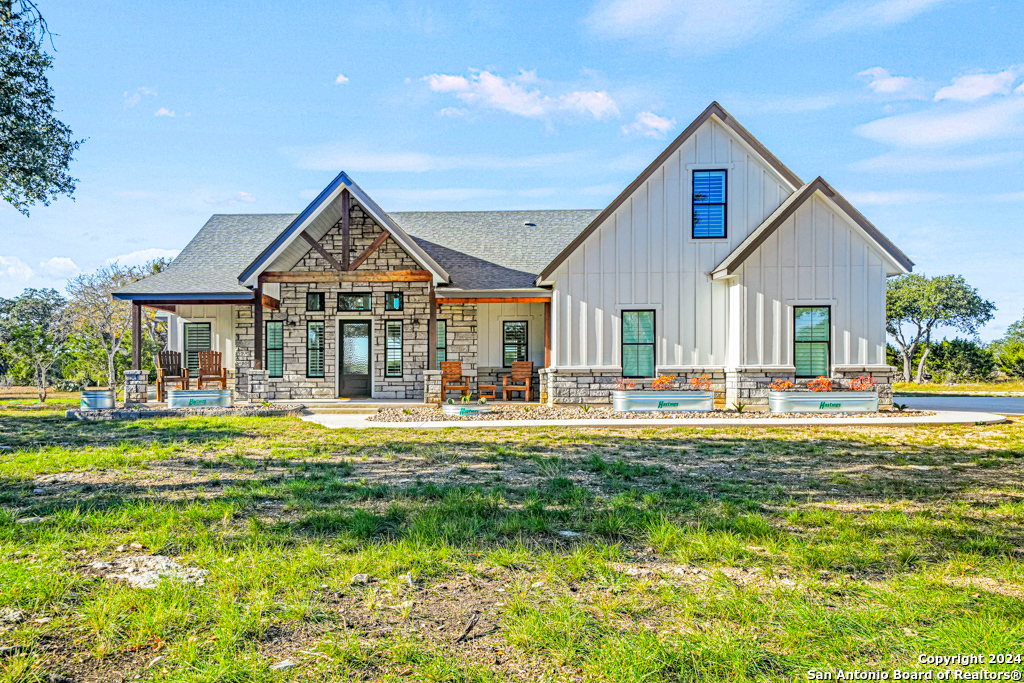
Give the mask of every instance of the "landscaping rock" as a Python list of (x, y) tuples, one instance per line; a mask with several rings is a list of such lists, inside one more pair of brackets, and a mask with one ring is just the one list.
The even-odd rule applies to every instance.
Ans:
[(269, 667), (271, 671), (272, 670), (277, 671), (282, 670), (286, 670), (294, 667), (296, 664), (293, 660), (289, 659), (285, 659), (274, 664)]
[(22, 610), (11, 608), (5, 608), (0, 611), (0, 623), (13, 624), (20, 623), (25, 620), (26, 615)]
[(368, 574), (364, 573), (360, 573), (353, 576), (350, 584), (357, 585), (364, 585), (370, 583), (372, 579)]
[(16, 520), (17, 524), (25, 525), (42, 523), (46, 519), (42, 517), (35, 516), (33, 517), (27, 517)]
[(556, 533), (565, 538), (576, 538), (581, 536), (580, 532), (576, 532), (568, 530), (561, 530)]
[(116, 558), (109, 562), (97, 561), (87, 566), (95, 573), (109, 580), (122, 581), (133, 587), (148, 589), (156, 587), (161, 580), (168, 578), (202, 586), (208, 572), (202, 569), (186, 567), (170, 557), (155, 555), (148, 556), (132, 556)]

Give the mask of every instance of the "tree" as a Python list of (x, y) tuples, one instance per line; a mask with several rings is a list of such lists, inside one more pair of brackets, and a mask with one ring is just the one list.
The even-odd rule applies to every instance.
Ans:
[(28, 208), (39, 201), (46, 206), (59, 195), (72, 196), (77, 180), (69, 175), (69, 166), (81, 142), (74, 139), (71, 129), (54, 116), (54, 95), (45, 74), (52, 64), (52, 58), (42, 49), (44, 40), (49, 34), (46, 24), (32, 0), (0, 0), (0, 197), (27, 216)]
[(953, 384), (970, 381), (989, 381), (996, 372), (996, 361), (991, 351), (974, 341), (959, 338), (951, 341), (945, 340), (932, 346), (927, 365), (933, 377), (944, 383)]
[(998, 349), (996, 357), (996, 361), (1001, 370), (1009, 376), (1015, 378), (1024, 378), (1024, 343), (1018, 342), (1011, 342), (1006, 344), (1002, 344)]
[(913, 360), (919, 349), (923, 349), (917, 365), (915, 381), (922, 382), (929, 351), (932, 332), (938, 327), (949, 327), (972, 336), (993, 317), (995, 306), (992, 302), (982, 299), (961, 275), (948, 275), (929, 278), (922, 274), (910, 273), (890, 279), (887, 284), (886, 301), (887, 315), (886, 328), (899, 347), (903, 368), (903, 381), (911, 381)]
[(54, 289), (26, 289), (20, 297), (4, 303), (0, 319), (0, 337), (4, 342), (4, 354), (11, 363), (24, 365), (30, 370), (37, 388), (40, 402), (45, 402), (47, 395), (48, 379), (52, 368), (62, 358), (70, 333), (66, 318), (66, 302)]
[[(91, 273), (81, 274), (68, 283), (69, 315), (76, 338), (74, 344), (76, 354), (90, 354), (99, 355), (105, 368), (105, 378), (108, 386), (112, 388), (118, 384), (118, 358), (125, 354), (130, 344), (131, 306), (130, 302), (113, 299), (112, 293), (125, 285), (161, 271), (170, 262), (159, 259), (140, 266), (129, 267), (114, 263)], [(144, 310), (143, 327), (148, 330), (152, 339), (156, 339), (159, 333), (152, 316)], [(88, 360), (79, 358), (77, 364), (80, 370), (91, 365)]]

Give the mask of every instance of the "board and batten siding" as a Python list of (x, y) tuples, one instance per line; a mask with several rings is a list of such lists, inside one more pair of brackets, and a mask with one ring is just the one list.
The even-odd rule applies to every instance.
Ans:
[(743, 321), (735, 340), (738, 345), (737, 356), (742, 365), (792, 365), (793, 305), (831, 305), (831, 363), (842, 365), (885, 365), (885, 293), (886, 267), (882, 253), (845, 217), (818, 195), (804, 204), (743, 263), (732, 286), (741, 288), (734, 300), (741, 308), (737, 317)]
[(503, 321), (527, 321), (528, 327), (527, 360), (533, 361), (535, 369), (543, 367), (544, 359), (544, 303), (478, 303), (478, 347), (477, 354), (479, 366), (501, 368), (503, 364)]
[[(553, 366), (558, 367), (619, 367), (621, 309), (656, 309), (657, 361), (659, 367), (686, 366), (726, 366), (727, 354), (729, 283), (712, 281), (708, 274), (795, 190), (753, 150), (714, 119), (709, 119), (562, 263), (553, 274)], [(727, 238), (694, 240), (691, 236), (691, 171), (703, 169), (727, 169)]]
[(222, 352), (222, 366), (233, 372), (235, 368), (235, 333), (233, 319), (233, 306), (225, 305), (177, 305), (175, 315), (169, 316), (169, 330), (168, 349), (184, 353), (184, 324), (194, 322), (211, 323), (211, 350)]

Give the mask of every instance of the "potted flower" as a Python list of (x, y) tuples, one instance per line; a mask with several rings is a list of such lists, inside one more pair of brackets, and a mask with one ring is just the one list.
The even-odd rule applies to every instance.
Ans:
[(835, 386), (838, 382), (822, 375), (807, 382), (805, 387), (801, 388), (789, 380), (779, 379), (773, 380), (769, 387), (769, 405), (771, 412), (778, 413), (859, 413), (878, 412), (878, 397), (873, 380), (869, 377), (859, 377), (849, 382), (849, 391)]
[(631, 412), (646, 411), (663, 412), (712, 411), (714, 395), (710, 379), (706, 375), (692, 378), (682, 387), (673, 375), (662, 375), (654, 379), (650, 389), (636, 389), (637, 381), (625, 378), (618, 380), (612, 393), (613, 408), (615, 412)]

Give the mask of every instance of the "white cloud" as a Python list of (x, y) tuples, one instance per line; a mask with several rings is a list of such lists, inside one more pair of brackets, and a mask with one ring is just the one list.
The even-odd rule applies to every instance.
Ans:
[(954, 79), (952, 84), (937, 91), (934, 97), (935, 101), (948, 100), (972, 102), (994, 95), (1008, 95), (1018, 76), (1018, 71), (1012, 68), (996, 73), (980, 73), (964, 75)]
[(57, 278), (64, 278), (71, 277), (79, 273), (80, 269), (70, 257), (53, 257), (48, 260), (41, 262), (39, 266), (41, 272), (49, 276)]
[(343, 74), (339, 73), (335, 80), (335, 84), (343, 84), (348, 83), (350, 79)]
[(204, 200), (206, 204), (213, 206), (225, 206), (240, 203), (253, 203), (257, 201), (256, 197), (246, 192), (240, 191), (235, 194), (227, 197), (209, 197)]
[(899, 147), (945, 147), (1015, 135), (1019, 132), (1024, 121), (1024, 98), (1015, 97), (972, 109), (956, 111), (937, 111), (929, 110), (887, 117), (864, 124), (854, 129), (856, 133), (866, 138)]
[(153, 260), (163, 258), (172, 259), (178, 254), (180, 250), (156, 248), (148, 248), (108, 258), (105, 263), (109, 264), (118, 263), (123, 266), (132, 266), (141, 265)]
[(876, 66), (857, 73), (857, 77), (867, 80), (869, 89), (879, 95), (896, 98), (919, 98), (923, 96), (921, 82), (917, 79), (904, 76), (893, 76), (886, 69)]
[(142, 100), (144, 96), (156, 96), (157, 94), (156, 90), (145, 86), (139, 86), (134, 92), (130, 93), (127, 91), (123, 93), (123, 104), (124, 108), (131, 108), (139, 104)]
[(585, 22), (595, 34), (616, 39), (638, 39), (689, 51), (708, 52), (721, 51), (765, 32), (780, 22), (797, 4), (797, 0), (604, 0)]
[(851, 192), (845, 193), (846, 198), (855, 205), (868, 206), (872, 205), (876, 206), (900, 204), (916, 204), (939, 201), (949, 199), (946, 195), (939, 193), (908, 190), (891, 190), (887, 191), (873, 191)]
[(508, 79), (485, 70), (472, 73), (468, 78), (460, 75), (434, 74), (423, 77), (432, 92), (454, 95), (466, 104), (501, 111), (522, 117), (544, 119), (559, 113), (588, 115), (598, 120), (619, 116), (619, 109), (613, 98), (606, 91), (578, 90), (555, 96), (542, 93), (537, 85), (538, 79), (534, 71), (521, 71), (518, 75)]
[(456, 170), (478, 170), (482, 169), (499, 170), (518, 168), (540, 168), (569, 163), (577, 159), (579, 155), (571, 153), (545, 154), (521, 157), (461, 156), (442, 156), (413, 152), (353, 152), (349, 145), (333, 144), (320, 147), (290, 149), (284, 151), (298, 158), (296, 164), (301, 169), (358, 172), (422, 172)]
[(160, 117), (175, 117), (175, 112), (164, 107), (160, 107), (155, 113), (155, 116)]
[(9, 278), (14, 280), (27, 281), (33, 277), (34, 273), (33, 269), (19, 258), (12, 256), (0, 256), (0, 278)]
[(907, 22), (929, 11), (949, 3), (954, 0), (850, 0), (818, 19), (815, 23), (816, 32), (829, 34), (847, 30), (870, 28), (883, 28)]
[(645, 137), (658, 138), (663, 138), (670, 131), (674, 128), (676, 124), (675, 120), (660, 116), (649, 111), (644, 111), (637, 114), (633, 122), (627, 125), (622, 126), (622, 133), (628, 135), (640, 135)]
[(919, 173), (973, 170), (1024, 162), (1024, 154), (1015, 152), (1006, 152), (975, 155), (946, 155), (942, 154), (932, 155), (907, 154), (903, 152), (890, 152), (854, 163), (851, 168), (858, 171), (875, 171), (901, 173)]

